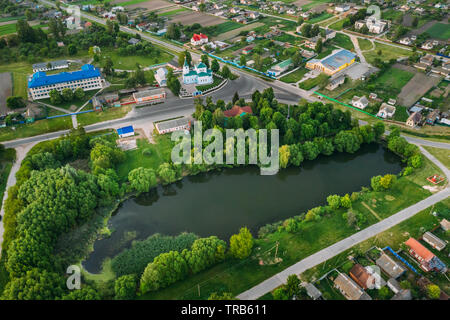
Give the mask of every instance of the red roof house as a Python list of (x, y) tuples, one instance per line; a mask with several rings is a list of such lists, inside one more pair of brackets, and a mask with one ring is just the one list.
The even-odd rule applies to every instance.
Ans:
[(417, 259), (422, 262), (422, 261), (427, 262), (431, 260), (435, 255), (414, 238), (409, 238), (405, 243), (410, 249), (410, 253)]
[(244, 114), (252, 114), (252, 110), (250, 106), (247, 106), (241, 107), (237, 105), (236, 105), (231, 109), (227, 110), (223, 112), (224, 116), (228, 118), (230, 117), (241, 116)]
[(194, 34), (192, 38), (191, 39), (191, 44), (197, 46), (197, 45), (201, 45), (207, 43), (208, 43), (208, 36), (205, 35), (201, 33), (199, 34)]

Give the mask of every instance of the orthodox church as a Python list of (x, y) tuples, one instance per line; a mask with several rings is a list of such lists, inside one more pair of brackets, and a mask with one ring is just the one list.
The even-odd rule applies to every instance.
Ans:
[(207, 66), (202, 62), (198, 63), (194, 68), (190, 68), (185, 58), (183, 69), (183, 84), (197, 84), (201, 85), (213, 83), (213, 75), (211, 70), (207, 68)]

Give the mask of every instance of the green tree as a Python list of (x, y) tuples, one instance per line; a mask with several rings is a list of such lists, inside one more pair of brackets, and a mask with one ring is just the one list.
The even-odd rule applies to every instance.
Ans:
[(140, 192), (149, 192), (151, 188), (155, 187), (157, 184), (156, 174), (155, 174), (154, 170), (147, 168), (140, 167), (130, 171), (128, 175), (128, 179), (130, 183), (130, 187), (134, 190)]
[(26, 104), (22, 97), (18, 96), (11, 96), (6, 99), (6, 104), (8, 108), (13, 109), (17, 109), (26, 107)]
[(215, 73), (217, 73), (219, 71), (220, 67), (220, 66), (217, 60), (215, 59), (213, 59), (211, 65), (211, 70)]
[(248, 228), (244, 227), (240, 229), (239, 234), (232, 235), (230, 239), (230, 254), (234, 257), (240, 259), (244, 259), (250, 255), (252, 250), (253, 244), (253, 238)]
[(227, 65), (223, 65), (222, 69), (221, 74), (224, 78), (229, 79), (231, 78), (231, 72)]
[(85, 94), (85, 93), (82, 88), (77, 88), (74, 92), (74, 94), (76, 98), (76, 99), (81, 100), (84, 98)]
[(73, 100), (74, 96), (74, 94), (72, 90), (68, 88), (64, 88), (61, 93), (63, 100), (69, 102)]
[(349, 208), (351, 208), (352, 204), (349, 194), (347, 194), (343, 197), (341, 197), (340, 202), (341, 202), (341, 206), (348, 209)]
[(284, 169), (285, 168), (288, 166), (289, 162), (290, 154), (290, 150), (288, 145), (284, 145), (279, 148), (279, 162), (280, 168)]
[(175, 182), (177, 179), (177, 173), (169, 163), (163, 163), (158, 167), (157, 172), (158, 177), (160, 178), (163, 184), (169, 184)]
[(339, 195), (331, 195), (327, 197), (327, 202), (330, 207), (334, 210), (339, 209), (339, 208), (341, 205), (341, 200)]
[(55, 105), (62, 103), (62, 97), (60, 93), (56, 89), (52, 89), (49, 93), (50, 98), (50, 102), (53, 104), (57, 104)]
[(114, 287), (115, 297), (116, 300), (131, 300), (135, 298), (136, 294), (137, 285), (136, 280), (136, 276), (134, 275), (125, 275), (116, 279)]
[(440, 287), (434, 284), (431, 284), (427, 286), (427, 294), (429, 298), (435, 300), (439, 299), (441, 292)]

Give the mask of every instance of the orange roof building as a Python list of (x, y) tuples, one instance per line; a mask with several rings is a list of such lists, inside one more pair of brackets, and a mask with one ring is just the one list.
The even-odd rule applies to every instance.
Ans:
[(363, 266), (359, 264), (355, 264), (349, 273), (350, 277), (361, 287), (364, 289), (373, 289), (375, 286), (375, 279)]
[(238, 116), (238, 115), (241, 116), (245, 114), (252, 114), (252, 110), (250, 106), (239, 107), (237, 104), (230, 109), (223, 112), (224, 116), (228, 118)]
[(420, 242), (413, 238), (409, 238), (405, 243), (410, 249), (410, 253), (414, 255), (416, 259), (417, 259), (422, 262), (422, 261), (427, 262), (431, 261), (435, 255), (421, 244), (420, 243)]

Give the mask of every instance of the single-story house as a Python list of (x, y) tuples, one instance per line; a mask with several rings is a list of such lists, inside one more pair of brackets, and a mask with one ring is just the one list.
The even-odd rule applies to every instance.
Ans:
[(314, 285), (310, 283), (306, 283), (304, 286), (306, 290), (308, 296), (314, 300), (316, 300), (323, 296), (322, 295), (321, 291), (314, 286)]
[(163, 68), (158, 68), (156, 72), (155, 73), (155, 79), (158, 83), (160, 87), (166, 86), (167, 84), (167, 77), (168, 71), (166, 68), (162, 67)]
[(423, 234), (422, 239), (426, 242), (431, 246), (437, 250), (440, 251), (446, 247), (446, 242), (441, 239), (432, 233), (428, 231)]
[(412, 300), (412, 297), (411, 290), (407, 289), (404, 289), (394, 295), (391, 299), (392, 300)]
[(133, 97), (135, 101), (136, 105), (142, 106), (145, 105), (157, 103), (162, 102), (164, 101), (166, 97), (166, 93), (164, 89), (149, 89), (151, 90), (146, 90), (140, 91), (133, 93)]
[(437, 120), (439, 119), (439, 115), (440, 113), (438, 109), (435, 109), (427, 115), (426, 119), (426, 123), (432, 125), (434, 125)]
[(406, 272), (406, 268), (401, 265), (401, 264), (397, 262), (388, 255), (384, 253), (376, 260), (376, 264), (386, 273), (392, 278), (395, 279), (397, 278)]
[(444, 219), (440, 221), (440, 224), (443, 230), (447, 231), (450, 230), (450, 222), (446, 219)]
[(373, 289), (375, 286), (375, 279), (372, 274), (369, 273), (363, 266), (359, 264), (355, 264), (352, 268), (349, 273), (350, 276), (361, 288), (366, 289)]
[(133, 136), (134, 134), (134, 130), (133, 126), (127, 126), (125, 127), (124, 127), (117, 129), (117, 132), (120, 138), (124, 138), (126, 137)]
[(348, 300), (372, 300), (370, 296), (363, 290), (349, 277), (346, 274), (340, 273), (339, 274), (334, 281), (334, 287), (338, 289), (344, 296)]
[(396, 111), (396, 109), (394, 106), (384, 103), (380, 106), (379, 112), (378, 110), (377, 116), (384, 119), (392, 118), (394, 115)]
[(269, 75), (274, 76), (276, 77), (285, 72), (293, 65), (292, 60), (293, 59), (287, 59), (273, 66), (267, 71)]
[(409, 116), (406, 122), (406, 125), (411, 127), (415, 127), (419, 125), (422, 121), (422, 117), (421, 113), (415, 112)]
[(352, 100), (352, 104), (353, 106), (363, 110), (364, 109), (369, 105), (369, 103), (368, 99), (364, 96), (362, 97), (354, 96)]
[(155, 126), (159, 134), (163, 134), (182, 130), (189, 130), (190, 128), (190, 121), (185, 117), (177, 119), (171, 120), (156, 123), (156, 125)]
[(239, 107), (241, 106), (235, 105), (231, 109), (223, 111), (224, 116), (228, 118), (238, 116), (242, 116), (246, 114), (250, 114), (251, 115), (253, 113), (251, 107), (249, 106)]
[(395, 278), (390, 278), (387, 282), (387, 286), (396, 294), (402, 290), (401, 286), (400, 285), (397, 280), (393, 279)]
[(332, 91), (334, 90), (341, 85), (344, 84), (345, 80), (345, 75), (341, 75), (333, 79), (332, 79), (326, 87), (326, 89)]

